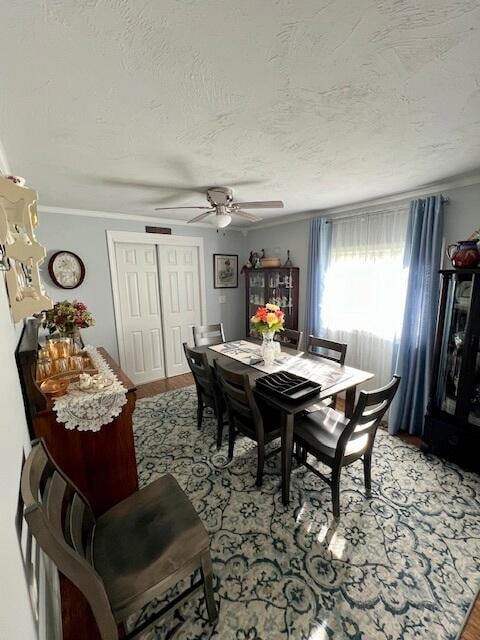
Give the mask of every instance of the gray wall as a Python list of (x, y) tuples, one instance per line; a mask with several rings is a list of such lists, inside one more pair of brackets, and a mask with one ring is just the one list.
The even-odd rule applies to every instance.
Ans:
[[(76, 298), (86, 303), (95, 316), (97, 324), (83, 332), (85, 342), (103, 346), (118, 360), (118, 353), (106, 237), (106, 230), (145, 231), (146, 222), (45, 213), (40, 213), (40, 224), (36, 234), (40, 242), (47, 248), (48, 256), (61, 249), (73, 251), (81, 257), (86, 266), (86, 276), (82, 285), (74, 290), (63, 290), (53, 284), (48, 274), (47, 265), (48, 259), (44, 262), (42, 277), (48, 293), (54, 301)], [(227, 338), (234, 339), (241, 337), (244, 332), (243, 310), (244, 300), (243, 278), (239, 277), (239, 289), (213, 289), (213, 253), (239, 254), (239, 265), (243, 264), (243, 236), (239, 231), (226, 230), (225, 234), (213, 229), (179, 226), (171, 228), (174, 235), (202, 237), (204, 241), (207, 311), (207, 322), (224, 322)], [(226, 302), (221, 304), (219, 300), (219, 296), (225, 296)]]
[[(40, 241), (47, 247), (49, 255), (60, 249), (70, 250), (80, 255), (85, 262), (87, 274), (83, 285), (74, 291), (60, 290), (52, 284), (44, 265), (43, 278), (50, 296), (55, 300), (77, 297), (88, 304), (97, 318), (97, 325), (83, 332), (85, 339), (93, 344), (104, 345), (114, 357), (118, 357), (106, 239), (106, 230), (144, 231), (145, 222), (136, 221), (42, 213), (37, 234)], [(300, 292), (299, 329), (304, 328), (309, 226), (310, 220), (300, 220), (265, 228), (252, 228), (245, 237), (238, 231), (227, 230), (225, 234), (204, 228), (172, 227), (172, 232), (177, 235), (199, 236), (204, 238), (206, 284), (207, 294), (207, 316), (209, 322), (224, 321), (228, 338), (235, 339), (244, 336), (244, 278), (239, 276), (239, 289), (214, 290), (213, 285), (213, 253), (220, 252), (239, 254), (239, 268), (244, 263), (250, 250), (265, 250), (268, 255), (280, 255), (283, 261), (286, 256), (286, 250), (290, 248), (292, 263), (300, 268)], [(446, 208), (445, 237), (448, 244), (467, 237), (474, 229), (480, 227), (480, 184), (443, 191), (450, 201)], [(226, 298), (226, 303), (220, 305), (219, 298), (223, 294)]]
[(448, 244), (467, 238), (474, 230), (480, 228), (480, 184), (476, 184), (467, 187), (457, 188), (442, 192), (449, 198), (449, 203), (446, 207), (445, 211), (446, 215), (445, 220), (445, 237)]
[[(249, 231), (246, 240), (246, 254), (252, 249), (258, 250), (265, 248), (267, 255), (274, 255), (280, 247), (282, 258), (286, 253), (287, 248), (291, 250), (291, 255), (294, 265), (300, 268), (299, 329), (304, 329), (306, 294), (306, 278), (308, 263), (308, 244), (310, 219), (297, 221), (265, 228), (253, 229)], [(456, 241), (467, 238), (474, 230), (480, 227), (480, 184), (443, 191), (443, 195), (449, 198), (449, 202), (445, 210), (445, 237), (447, 245)]]

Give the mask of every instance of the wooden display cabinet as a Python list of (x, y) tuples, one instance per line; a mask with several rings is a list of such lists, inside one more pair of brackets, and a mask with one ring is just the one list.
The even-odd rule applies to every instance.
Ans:
[(299, 279), (299, 267), (279, 267), (277, 268), (269, 268), (249, 269), (245, 271), (246, 279), (246, 335), (250, 336), (250, 319), (255, 313), (257, 307), (270, 303), (277, 304), (285, 314), (284, 328), (298, 330)]

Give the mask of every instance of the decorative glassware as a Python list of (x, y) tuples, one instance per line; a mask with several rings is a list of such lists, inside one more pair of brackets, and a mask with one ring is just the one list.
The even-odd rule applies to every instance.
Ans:
[(84, 360), (83, 356), (79, 355), (71, 355), (69, 359), (70, 365), (70, 369), (75, 370), (82, 370), (84, 367)]
[(38, 359), (40, 360), (49, 359), (50, 357), (50, 353), (47, 346), (44, 346), (38, 350)]
[(59, 337), (53, 338), (48, 337), (47, 340), (47, 345), (51, 358), (55, 359), (60, 358), (66, 358), (71, 355), (72, 343), (71, 339), (66, 337), (58, 338)]
[(277, 353), (276, 344), (274, 341), (275, 332), (271, 331), (267, 331), (262, 333), (262, 344), (261, 349), (262, 357), (264, 361), (265, 365), (269, 366), (273, 364)]
[(37, 366), (36, 370), (37, 380), (41, 381), (53, 375), (54, 371), (53, 361), (50, 359), (44, 359), (40, 360), (37, 360)]
[(44, 361), (37, 360), (36, 373), (36, 379), (37, 381), (41, 381), (45, 379), (47, 377), (46, 374), (45, 370)]
[(62, 358), (57, 358), (54, 362), (55, 369), (57, 373), (62, 373), (66, 372), (70, 370), (69, 361), (70, 357), (60, 357)]

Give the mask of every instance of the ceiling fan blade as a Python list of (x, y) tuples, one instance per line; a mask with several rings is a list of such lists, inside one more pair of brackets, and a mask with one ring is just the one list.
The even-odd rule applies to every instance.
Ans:
[(208, 187), (202, 185), (194, 187), (176, 184), (153, 182), (132, 179), (112, 178), (107, 177), (99, 179), (101, 183), (110, 186), (117, 186), (131, 188), (146, 189), (163, 190), (190, 193), (196, 193), (204, 196)]
[(265, 182), (262, 180), (243, 180), (231, 181), (226, 179), (226, 180), (221, 181), (221, 183), (227, 185), (232, 188), (234, 187), (241, 186), (250, 186), (255, 185), (262, 184)]
[(283, 201), (258, 201), (254, 202), (233, 203), (233, 206), (237, 207), (248, 208), (283, 208), (284, 206)]
[(193, 223), (198, 222), (202, 220), (210, 215), (215, 212), (215, 209), (210, 209), (210, 210), (204, 213), (203, 213), (196, 217), (188, 221), (188, 223)]
[(178, 207), (157, 207), (156, 206), (155, 211), (162, 210), (166, 210), (185, 209), (194, 209), (201, 210), (199, 209), (211, 210), (211, 207), (205, 206), (180, 206)]
[(240, 210), (233, 210), (232, 212), (233, 214), (248, 220), (252, 222), (255, 222), (261, 220), (262, 218)]

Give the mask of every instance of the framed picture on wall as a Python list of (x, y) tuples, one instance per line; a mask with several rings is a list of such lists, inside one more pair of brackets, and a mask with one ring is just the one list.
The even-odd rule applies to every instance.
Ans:
[(234, 288), (238, 287), (238, 255), (213, 254), (214, 264), (214, 288)]

